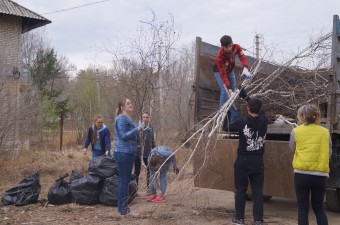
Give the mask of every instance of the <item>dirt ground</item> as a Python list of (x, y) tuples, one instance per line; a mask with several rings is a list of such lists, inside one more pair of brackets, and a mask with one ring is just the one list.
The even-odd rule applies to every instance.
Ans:
[[(101, 224), (120, 225), (131, 224), (152, 225), (156, 224), (173, 225), (202, 225), (209, 224), (228, 225), (234, 213), (234, 196), (233, 192), (200, 188), (194, 187), (193, 182), (193, 175), (190, 171), (186, 173), (179, 179), (174, 182), (175, 176), (170, 172), (168, 179), (168, 190), (166, 202), (158, 203), (150, 203), (146, 201), (147, 197), (145, 181), (145, 168), (141, 175), (139, 189), (139, 195), (130, 206), (131, 209), (139, 213), (139, 217), (135, 218), (127, 217), (122, 218), (118, 216), (117, 208), (99, 204), (90, 206), (78, 205), (73, 203), (57, 206), (49, 205), (47, 201), (47, 193), (49, 188), (56, 178), (56, 176), (53, 172), (57, 165), (52, 166), (52, 161), (49, 163), (45, 165), (40, 164), (36, 167), (42, 171), (40, 175), (40, 182), (42, 189), (39, 198), (38, 203), (17, 207), (0, 205), (0, 224), (14, 224), (22, 225), (35, 224), (48, 225), (71, 224)], [(296, 200), (277, 198), (273, 197), (270, 201), (264, 203), (265, 224), (292, 225), (298, 224), (296, 220), (297, 215)], [(0, 181), (0, 195), (8, 189), (17, 185), (21, 180), (29, 175), (31, 170), (18, 167), (16, 172), (10, 169), (10, 167), (2, 167)], [(340, 224), (340, 213), (327, 212), (330, 225), (335, 225)], [(252, 202), (247, 202), (246, 209), (246, 225), (252, 224)], [(314, 216), (311, 211), (310, 216), (310, 225), (316, 225)], [(85, 166), (75, 160), (73, 167), (83, 168)], [(8, 171), (12, 171), (13, 175), (9, 176)], [(59, 167), (63, 167), (62, 163), (58, 162)], [(73, 157), (67, 156), (65, 158), (70, 158), (74, 161)], [(72, 164), (69, 162), (64, 162), (64, 164)], [(59, 154), (58, 159), (62, 158)]]

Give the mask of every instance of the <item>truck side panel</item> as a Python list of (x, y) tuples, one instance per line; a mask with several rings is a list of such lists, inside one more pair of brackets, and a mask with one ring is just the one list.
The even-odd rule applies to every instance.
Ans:
[[(230, 191), (234, 191), (234, 163), (237, 153), (238, 139), (221, 139), (217, 140), (211, 140), (207, 148), (205, 150), (205, 144), (201, 144), (194, 155), (194, 174), (197, 174), (194, 181), (194, 185), (198, 187), (217, 189)], [(265, 168), (264, 189), (263, 194), (269, 196), (277, 196), (289, 198), (295, 198), (294, 180), (292, 164), (293, 153), (290, 149), (287, 141), (266, 141), (264, 160)], [(247, 193), (252, 193), (249, 189)], [(207, 143), (207, 141), (202, 141), (203, 143)]]

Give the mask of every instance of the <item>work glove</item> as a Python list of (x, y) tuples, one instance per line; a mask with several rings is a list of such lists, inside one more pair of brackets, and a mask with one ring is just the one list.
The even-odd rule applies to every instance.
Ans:
[(139, 121), (138, 128), (139, 130), (143, 130), (145, 128), (145, 124), (141, 121)]
[(143, 133), (146, 132), (148, 132), (152, 130), (152, 128), (151, 127), (147, 127), (143, 129)]
[(239, 96), (240, 98), (245, 99), (247, 98), (247, 93), (245, 89), (243, 87), (241, 90), (240, 88)]
[(239, 93), (239, 97), (247, 101), (247, 103), (250, 99), (250, 98), (247, 94), (246, 90), (243, 88), (239, 87), (240, 91)]
[(244, 67), (242, 73), (241, 78), (244, 78), (249, 79), (253, 77), (253, 76), (249, 71), (247, 67)]

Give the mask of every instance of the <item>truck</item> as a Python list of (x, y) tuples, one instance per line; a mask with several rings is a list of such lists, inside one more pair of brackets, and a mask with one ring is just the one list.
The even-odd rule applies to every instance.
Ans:
[[(322, 125), (329, 129), (332, 141), (332, 153), (330, 161), (330, 176), (327, 182), (325, 205), (330, 210), (340, 212), (340, 21), (338, 15), (334, 15), (333, 20), (331, 64), (331, 72), (327, 74), (328, 80), (328, 94), (325, 102), (320, 104), (324, 123)], [(238, 143), (238, 139), (237, 135), (217, 135), (212, 142), (203, 141), (198, 145), (198, 149), (195, 153), (193, 159), (195, 179), (193, 184), (197, 187), (209, 188), (230, 191), (234, 191), (234, 170), (233, 166), (236, 158)], [(273, 196), (278, 197), (290, 198), (295, 199), (294, 176), (292, 164), (294, 152), (289, 149), (289, 138), (292, 126), (286, 123), (270, 123), (268, 127), (265, 145), (264, 162), (265, 166), (264, 181), (264, 200), (269, 199)], [(195, 81), (193, 86), (194, 94), (194, 102), (193, 106), (194, 122), (197, 126), (211, 116), (219, 107), (219, 99), (220, 91), (212, 70), (219, 47), (202, 41), (200, 37), (196, 37), (195, 64)], [(276, 70), (278, 66), (267, 62), (262, 62), (263, 68), (259, 73), (269, 74)], [(242, 68), (240, 62), (236, 61), (235, 73), (239, 74)], [(257, 59), (247, 56), (250, 65), (254, 64)], [(272, 112), (276, 109), (270, 109), (272, 114), (280, 114), (280, 112)], [(247, 193), (251, 198), (251, 191), (249, 187)], [(205, 145), (209, 142), (209, 146)]]

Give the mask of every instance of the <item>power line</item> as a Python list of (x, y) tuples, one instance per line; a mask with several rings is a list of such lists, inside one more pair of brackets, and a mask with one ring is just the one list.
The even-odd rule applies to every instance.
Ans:
[(84, 7), (91, 5), (97, 4), (109, 1), (110, 0), (101, 0), (103, 1), (99, 1), (86, 4), (73, 7), (65, 9), (59, 10), (52, 12), (44, 13), (40, 15), (42, 15), (53, 14), (62, 12), (71, 10)]

